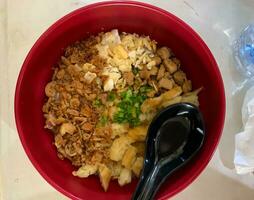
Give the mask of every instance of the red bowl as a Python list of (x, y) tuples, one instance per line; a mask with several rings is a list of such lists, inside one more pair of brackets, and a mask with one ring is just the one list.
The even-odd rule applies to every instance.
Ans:
[(159, 8), (143, 3), (124, 1), (118, 2), (114, 1), (94, 4), (84, 7), (73, 12), (60, 19), (47, 30), (38, 40), (32, 48), (26, 58), (22, 67), (17, 83), (15, 97), (15, 115), (16, 123), (20, 139), (27, 154), (33, 164), (40, 174), (54, 187), (59, 191), (72, 199), (117, 200), (129, 200), (136, 186), (137, 180), (126, 186), (121, 187), (115, 182), (111, 182), (108, 192), (104, 193), (96, 176), (85, 179), (76, 178), (72, 174), (73, 168), (70, 162), (58, 159), (55, 148), (52, 143), (53, 139), (51, 134), (43, 128), (44, 122), (42, 107), (45, 99), (44, 90), (46, 83), (50, 81), (53, 72), (52, 68), (57, 62), (65, 47), (75, 41), (100, 32), (117, 28), (121, 31), (148, 35), (160, 44), (169, 46), (181, 61), (183, 69), (192, 81), (194, 88), (205, 87), (200, 96), (200, 108), (203, 114), (207, 133), (203, 147), (197, 156), (186, 166), (172, 175), (166, 182), (160, 190), (156, 198), (161, 200), (171, 197), (189, 185), (201, 172), (205, 168), (212, 156), (219, 141), (223, 128), (225, 113), (225, 100), (223, 82), (216, 62), (209, 49), (198, 35), (184, 22), (173, 15)]

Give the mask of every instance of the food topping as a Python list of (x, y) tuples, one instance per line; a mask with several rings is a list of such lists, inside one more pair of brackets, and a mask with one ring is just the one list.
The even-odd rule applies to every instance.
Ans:
[(198, 105), (198, 97), (199, 89), (192, 92), (192, 83), (187, 78), (186, 74), (182, 71), (180, 62), (169, 48), (164, 46), (158, 47), (157, 42), (146, 36), (127, 33), (119, 33), (117, 29), (109, 32), (99, 34), (77, 42), (67, 47), (58, 64), (55, 68), (52, 80), (45, 85), (45, 93), (47, 98), (42, 108), (45, 119), (45, 128), (49, 129), (54, 136), (54, 144), (60, 159), (67, 159), (77, 168), (72, 175), (85, 179), (91, 175), (98, 175), (103, 189), (107, 191), (111, 180), (116, 178), (120, 186), (130, 183), (133, 178), (140, 176), (144, 161), (145, 143), (148, 127), (155, 114), (165, 107), (180, 102), (188, 102)]

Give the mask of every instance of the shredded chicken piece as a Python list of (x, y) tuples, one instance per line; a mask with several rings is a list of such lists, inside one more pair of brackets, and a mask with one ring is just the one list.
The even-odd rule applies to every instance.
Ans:
[(185, 81), (186, 79), (187, 81), (186, 75), (183, 71), (179, 70), (173, 74), (173, 77), (175, 81), (178, 85), (182, 86)]
[(158, 86), (161, 88), (163, 88), (168, 90), (173, 88), (173, 81), (166, 78), (163, 78), (159, 81)]
[(171, 56), (171, 52), (169, 48), (165, 47), (161, 47), (161, 48), (157, 50), (157, 54), (164, 60), (169, 58)]
[(158, 72), (157, 76), (157, 80), (159, 80), (163, 77), (164, 77), (165, 72), (165, 68), (163, 64), (161, 64), (159, 69)]
[(177, 67), (176, 62), (175, 64), (172, 60), (168, 59), (165, 59), (163, 62), (164, 65), (169, 73), (171, 74), (177, 71)]

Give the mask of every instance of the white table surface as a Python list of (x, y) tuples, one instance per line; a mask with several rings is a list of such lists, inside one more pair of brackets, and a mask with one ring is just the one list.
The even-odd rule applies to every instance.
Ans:
[[(242, 87), (243, 80), (234, 68), (234, 64), (231, 53), (230, 44), (244, 26), (254, 21), (254, 0), (216, 0), (212, 1), (192, 0), (148, 0), (146, 1), (171, 12), (192, 26), (193, 29), (197, 31), (212, 51), (217, 61), (221, 71), (225, 85), (227, 104), (227, 109), (225, 126), (222, 138), (218, 149), (208, 167), (194, 183), (182, 192), (174, 197), (175, 200), (254, 200), (254, 177), (250, 175), (240, 176), (235, 174), (233, 167), (234, 139), (234, 135), (241, 130), (241, 117), (240, 113), (243, 96), (246, 87)], [(0, 199), (5, 200), (63, 200), (67, 199), (48, 184), (38, 173), (32, 165), (25, 154), (18, 137), (15, 125), (13, 103), (16, 80), (23, 61), (30, 48), (39, 36), (55, 21), (71, 11), (83, 6), (97, 1), (89, 0), (0, 0), (0, 96), (1, 105), (0, 110), (0, 143)]]

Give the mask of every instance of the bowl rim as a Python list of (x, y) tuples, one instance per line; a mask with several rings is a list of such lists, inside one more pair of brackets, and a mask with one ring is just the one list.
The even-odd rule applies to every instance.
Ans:
[(212, 54), (208, 47), (197, 33), (185, 22), (176, 16), (167, 11), (153, 5), (147, 3), (125, 0), (127, 1), (121, 1), (107, 1), (90, 4), (77, 9), (72, 11), (68, 14), (63, 16), (46, 29), (42, 34), (36, 41), (30, 50), (25, 59), (23, 63), (17, 80), (16, 85), (14, 100), (14, 115), (17, 129), (20, 140), (25, 151), (29, 159), (33, 165), (43, 178), (58, 191), (63, 194), (72, 199), (81, 199), (68, 191), (67, 191), (60, 186), (43, 171), (40, 166), (38, 162), (34, 159), (32, 154), (26, 144), (23, 133), (19, 115), (18, 116), (19, 110), (18, 103), (20, 100), (20, 91), (24, 75), (26, 71), (26, 67), (30, 61), (32, 55), (38, 46), (42, 43), (45, 38), (53, 32), (58, 26), (74, 16), (88, 10), (100, 7), (108, 6), (121, 5), (134, 6), (143, 8), (151, 10), (172, 19), (176, 22), (197, 41), (209, 57), (210, 61), (214, 67), (214, 70), (216, 74), (219, 87), (218, 89), (221, 93), (219, 101), (220, 101), (222, 105), (221, 113), (218, 119), (219, 123), (218, 127), (218, 137), (214, 141), (211, 147), (211, 149), (207, 154), (205, 160), (197, 166), (195, 173), (190, 174), (188, 180), (182, 183), (179, 187), (164, 195), (159, 199), (162, 200), (167, 199), (175, 195), (180, 192), (193, 182), (201, 173), (205, 168), (208, 164), (212, 157), (220, 140), (222, 133), (224, 125), (226, 108), (226, 102), (224, 86), (222, 77), (215, 59)]

